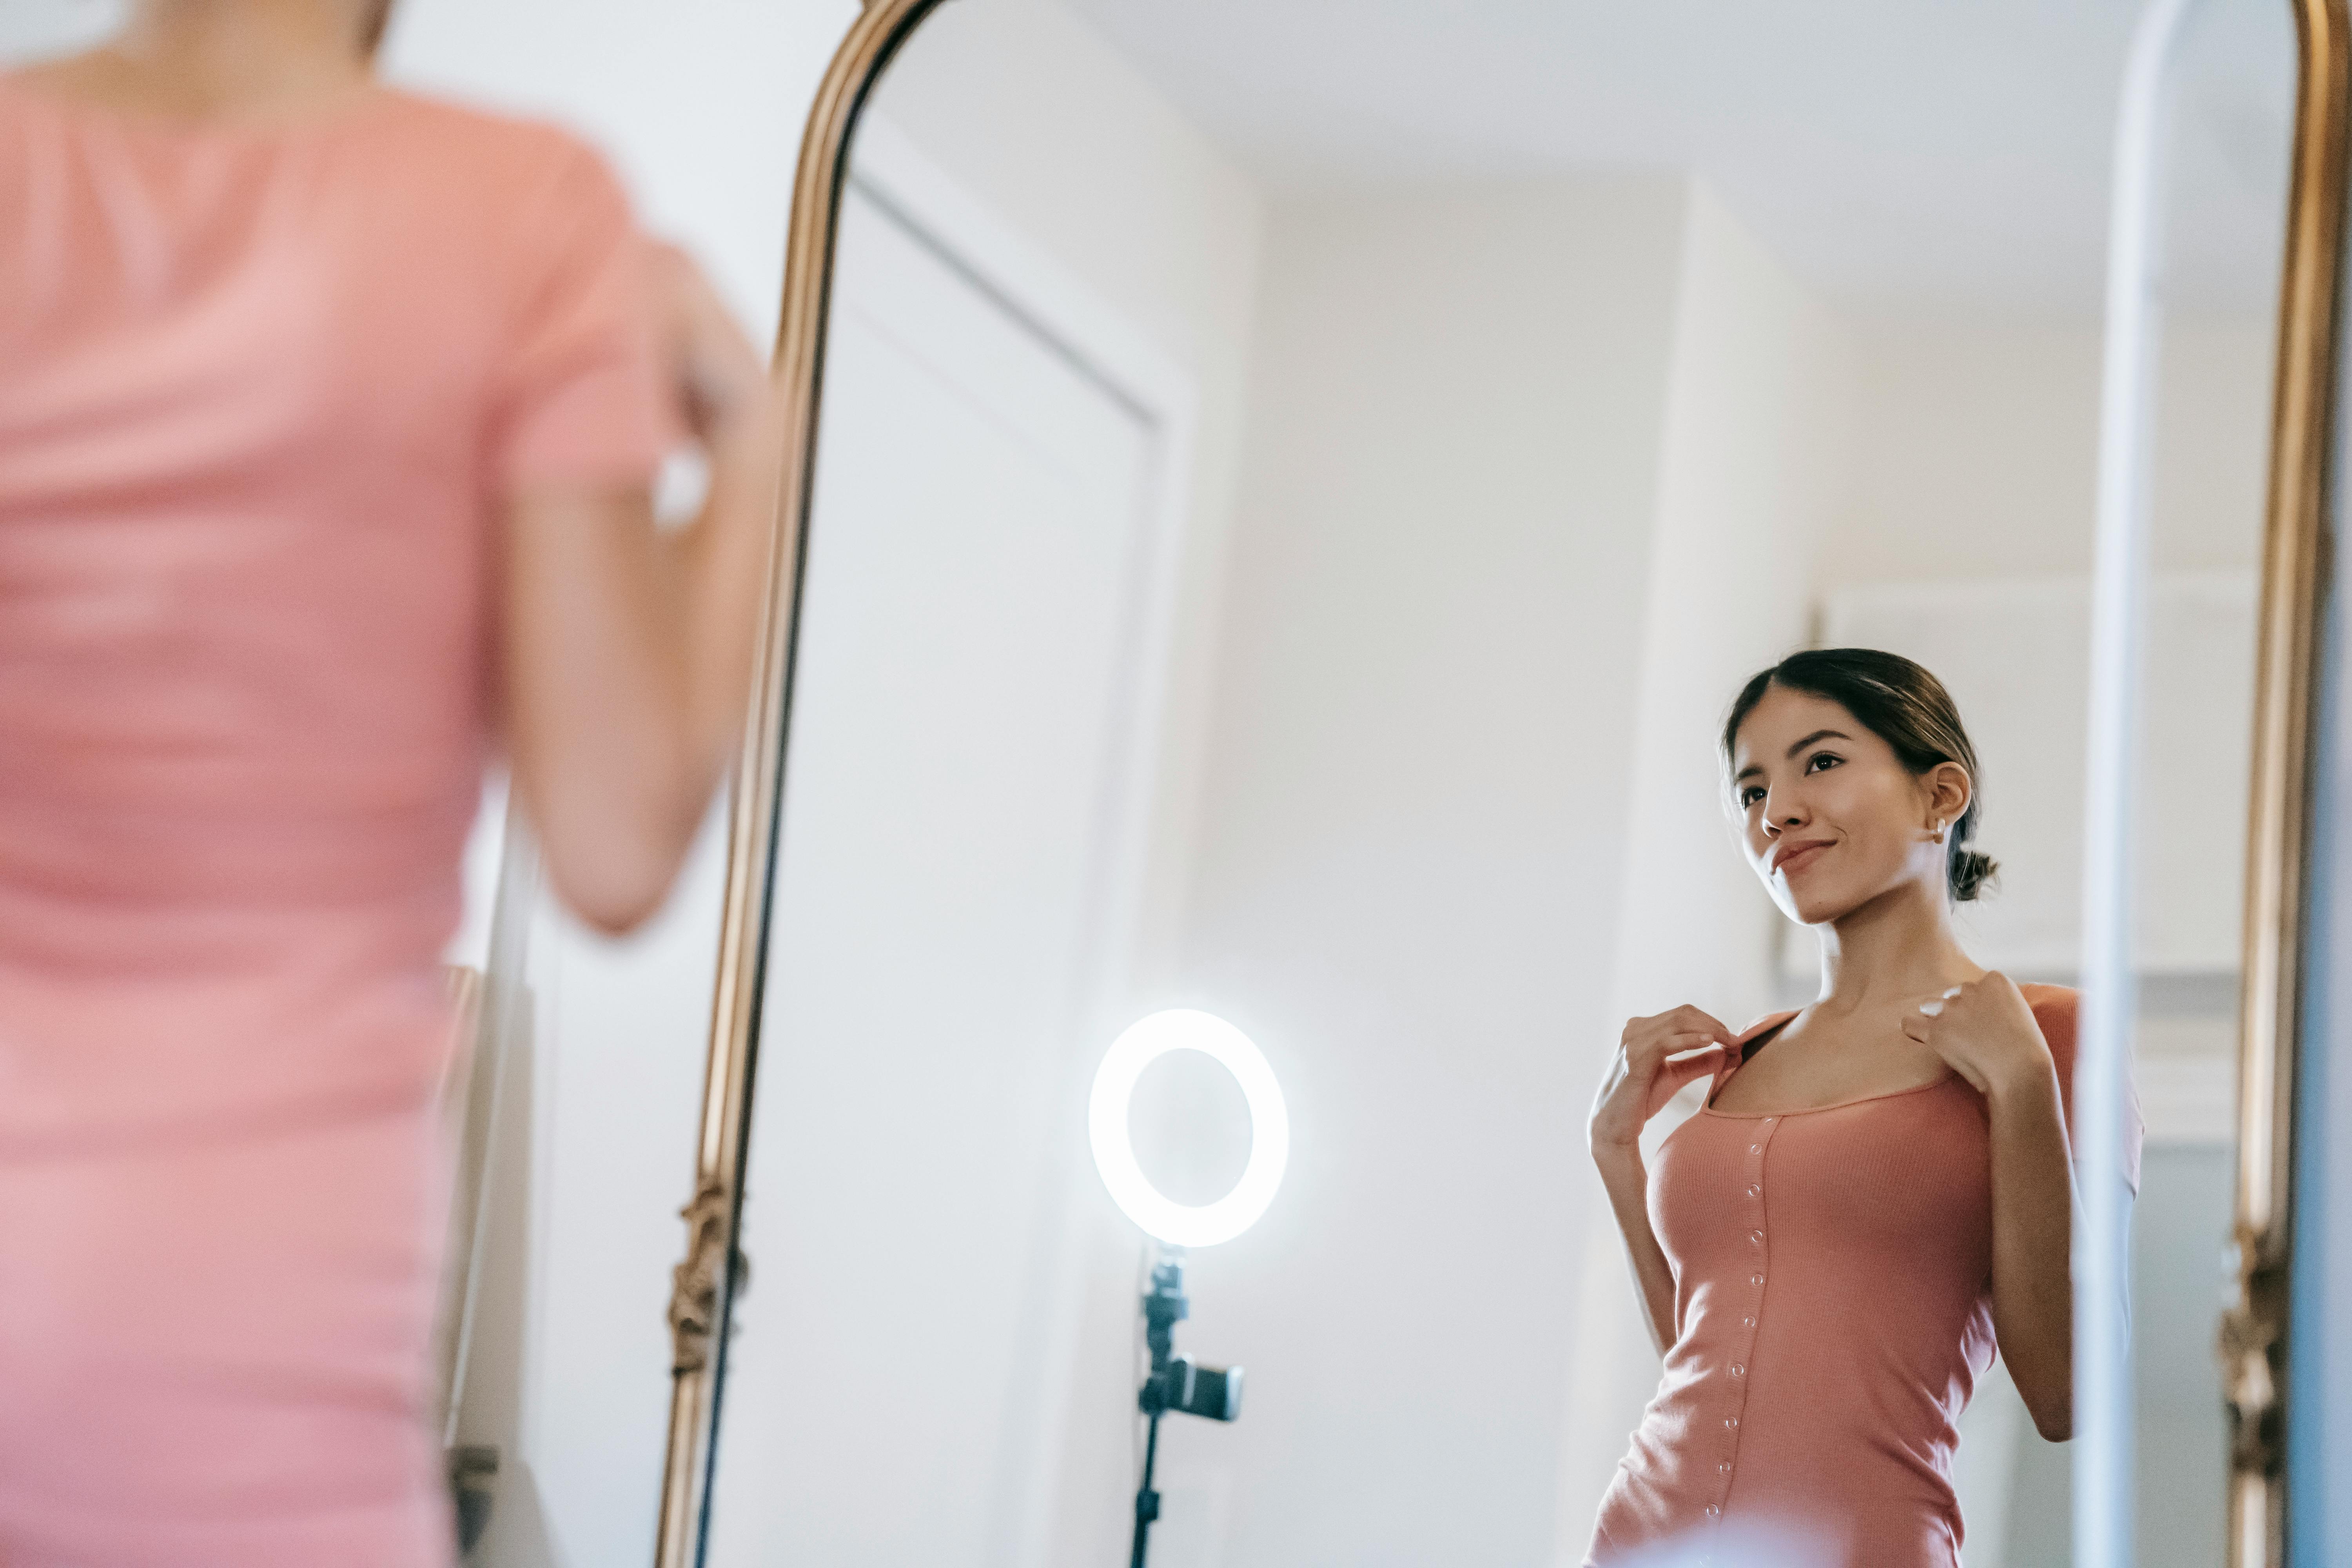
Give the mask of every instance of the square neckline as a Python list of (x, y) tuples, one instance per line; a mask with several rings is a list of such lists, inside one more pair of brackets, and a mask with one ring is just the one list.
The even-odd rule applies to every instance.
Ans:
[(1959, 1076), (1947, 1064), (1939, 1077), (1924, 1084), (1859, 1096), (1829, 1104), (1793, 1109), (1745, 1111), (1730, 1111), (1717, 1108), (1715, 1102), (1721, 1089), (1753, 1056), (1772, 1041), (1801, 1013), (1802, 1008), (1792, 1010), (1740, 1047), (1739, 1060), (1717, 1076), (1699, 1109), (1699, 1113), (1732, 1120), (1772, 1120), (1828, 1111), (1937, 1089)]

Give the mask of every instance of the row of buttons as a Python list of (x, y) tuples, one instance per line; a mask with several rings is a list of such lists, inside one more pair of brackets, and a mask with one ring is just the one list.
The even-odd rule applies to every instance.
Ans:
[[(1748, 1241), (1759, 1252), (1759, 1266), (1749, 1274), (1748, 1283), (1759, 1294), (1740, 1321), (1740, 1355), (1750, 1356), (1761, 1306), (1760, 1294), (1766, 1279), (1762, 1252), (1769, 1239), (1763, 1225), (1763, 1158), (1779, 1118), (1764, 1118), (1759, 1122), (1759, 1138), (1749, 1145), (1745, 1195), (1754, 1208)], [(1733, 1408), (1724, 1418), (1725, 1451), (1717, 1465), (1718, 1486), (1716, 1500), (1706, 1506), (1704, 1515), (1709, 1522), (1719, 1521), (1736, 1468), (1746, 1394), (1747, 1361), (1735, 1359), (1726, 1368), (1734, 1384)]]

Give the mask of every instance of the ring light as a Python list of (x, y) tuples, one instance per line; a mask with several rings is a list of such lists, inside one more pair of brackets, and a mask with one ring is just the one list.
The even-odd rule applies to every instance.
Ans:
[[(1202, 1247), (1225, 1241), (1242, 1233), (1265, 1211), (1282, 1178), (1287, 1163), (1289, 1134), (1285, 1101), (1266, 1059), (1248, 1037), (1226, 1021), (1195, 1009), (1175, 1009), (1152, 1014), (1128, 1027), (1110, 1046), (1096, 1075), (1089, 1102), (1089, 1141), (1098, 1171), (1117, 1205), (1143, 1230), (1171, 1247)], [(1129, 1130), (1129, 1101), (1143, 1070), (1160, 1056), (1179, 1049), (1199, 1050), (1223, 1065), (1241, 1087), (1251, 1118), (1251, 1150), (1239, 1181), (1224, 1196), (1206, 1205), (1186, 1205), (1169, 1200), (1152, 1185), (1136, 1159)]]

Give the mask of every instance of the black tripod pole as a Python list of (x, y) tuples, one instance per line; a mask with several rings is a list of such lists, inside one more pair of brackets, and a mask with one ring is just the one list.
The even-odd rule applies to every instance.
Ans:
[(1145, 1568), (1149, 1530), (1159, 1515), (1160, 1495), (1152, 1487), (1160, 1412), (1150, 1414), (1146, 1455), (1139, 1489), (1135, 1500), (1135, 1520), (1130, 1568)]

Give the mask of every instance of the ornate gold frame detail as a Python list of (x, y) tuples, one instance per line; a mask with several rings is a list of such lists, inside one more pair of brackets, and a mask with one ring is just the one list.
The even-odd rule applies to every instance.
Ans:
[[(2284, 1434), (2296, 1055), (2300, 1028), (2318, 634), (2331, 540), (2327, 512), (2333, 468), (2352, 24), (2345, 0), (2288, 0), (2295, 8), (2300, 56), (2263, 557), (2242, 1002), (2236, 1298), (2222, 1320), (2221, 1344), (2231, 1424), (2230, 1558), (2231, 1568), (2285, 1568)], [(796, 171), (774, 372), (792, 430), (776, 491), (769, 587), (747, 735), (733, 794), (729, 868), (711, 1033), (687, 1252), (673, 1272), (673, 1389), (656, 1568), (693, 1568), (700, 1562), (730, 1305), (744, 1265), (735, 1248), (777, 837), (780, 791), (838, 210), (851, 135), (874, 83), (914, 28), (945, 0), (866, 0), (816, 93)]]
[(2286, 1558), (2285, 1434), (2297, 1055), (2301, 1033), (2308, 891), (2307, 867), (2319, 671), (2316, 659), (2333, 541), (2329, 516), (2339, 358), (2347, 160), (2347, 18), (2345, 0), (2294, 0), (2299, 40), (2297, 98), (2279, 331), (2261, 602), (2242, 989), (2235, 1295), (2222, 1320), (2221, 1344), (2231, 1435), (2227, 1536), (2231, 1568), (2284, 1568)]
[(795, 176), (773, 378), (782, 396), (790, 433), (778, 479), (763, 630), (755, 657), (751, 712), (732, 797), (728, 874), (693, 1197), (682, 1213), (688, 1227), (688, 1253), (675, 1270), (670, 1308), (674, 1384), (655, 1561), (657, 1568), (691, 1568), (700, 1561), (730, 1307), (744, 1266), (735, 1246), (769, 926), (782, 770), (838, 208), (851, 134), (872, 88), (906, 37), (941, 0), (866, 0), (823, 79), (808, 120)]

